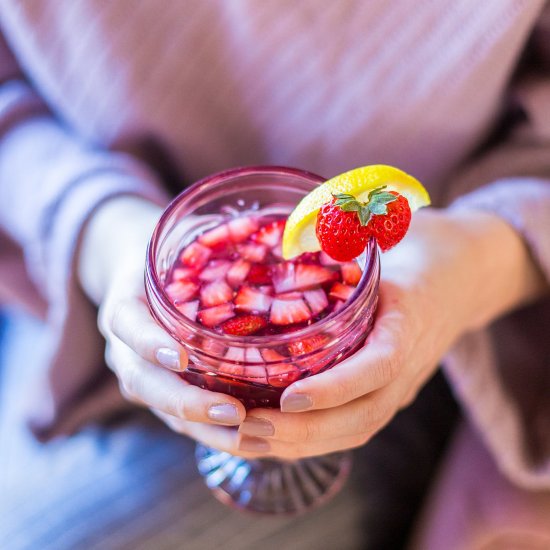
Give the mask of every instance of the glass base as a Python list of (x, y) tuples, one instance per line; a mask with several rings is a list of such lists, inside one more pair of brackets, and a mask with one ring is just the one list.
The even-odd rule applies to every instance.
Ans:
[(204, 478), (207, 485), (221, 502), (242, 510), (266, 514), (301, 514), (326, 502), (340, 491), (350, 472), (352, 460), (350, 451), (286, 462), (268, 459), (259, 459), (249, 460), (198, 444), (195, 452), (199, 471)]

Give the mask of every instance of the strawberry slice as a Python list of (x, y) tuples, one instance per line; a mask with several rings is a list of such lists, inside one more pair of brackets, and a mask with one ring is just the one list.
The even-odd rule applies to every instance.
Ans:
[(200, 291), (201, 304), (206, 307), (210, 307), (226, 303), (232, 300), (233, 296), (233, 289), (224, 281), (217, 280), (207, 284)]
[(266, 246), (261, 244), (251, 243), (245, 243), (237, 246), (237, 250), (241, 258), (252, 262), (256, 262), (260, 263), (264, 261), (268, 250)]
[(300, 292), (294, 291), (290, 292), (288, 292), (281, 294), (277, 295), (277, 298), (283, 300), (292, 300), (301, 299), (304, 295)]
[(330, 257), (326, 252), (322, 251), (321, 251), (319, 256), (319, 260), (322, 265), (327, 266), (336, 266), (341, 264), (337, 261)]
[(334, 302), (333, 311), (336, 312), (340, 310), (344, 307), (345, 303), (345, 301), (341, 300), (337, 300)]
[(280, 299), (278, 297), (273, 300), (270, 315), (270, 322), (275, 325), (287, 325), (301, 322), (309, 320), (311, 317), (311, 312), (302, 298), (294, 299)]
[(264, 245), (270, 248), (273, 248), (281, 242), (286, 220), (277, 220), (260, 228), (259, 230), (251, 236), (251, 240)]
[(194, 322), (196, 320), (199, 304), (199, 300), (193, 300), (195, 301), (187, 302), (183, 303), (176, 306), (179, 311), (186, 317)]
[(175, 305), (182, 302), (186, 302), (195, 296), (199, 286), (195, 283), (190, 281), (176, 281), (171, 283), (165, 287), (165, 291)]
[(277, 266), (274, 271), (273, 280), (273, 284), (277, 293), (305, 289), (321, 285), (327, 282), (335, 280), (337, 273), (319, 265), (307, 264), (295, 264), (291, 262), (285, 262)]
[(362, 276), (362, 272), (359, 266), (356, 262), (353, 261), (351, 262), (344, 263), (340, 266), (343, 282), (349, 285), (356, 286), (359, 282)]
[(321, 334), (304, 339), (296, 341), (289, 344), (288, 348), (291, 355), (295, 357), (312, 353), (322, 348), (328, 341), (328, 336)]
[(247, 279), (247, 282), (254, 284), (262, 285), (271, 284), (271, 277), (270, 266), (263, 264), (253, 264), (251, 267), (246, 279)]
[(243, 286), (238, 292), (234, 302), (237, 309), (250, 312), (269, 312), (273, 298), (267, 294), (257, 289), (251, 287)]
[(195, 278), (197, 274), (197, 270), (192, 268), (182, 267), (174, 269), (172, 276), (172, 280), (175, 281), (186, 280)]
[(241, 285), (245, 280), (251, 268), (251, 264), (243, 259), (239, 259), (231, 266), (226, 275), (227, 280), (233, 287), (237, 287)]
[(348, 300), (355, 290), (355, 288), (338, 282), (335, 282), (330, 290), (329, 295), (332, 299), (341, 300), (345, 301)]
[(268, 383), (275, 387), (286, 387), (288, 386), (300, 378), (301, 374), (300, 370), (295, 365), (285, 365), (275, 365), (267, 366), (266, 368), (268, 376)]
[(317, 289), (313, 290), (309, 290), (304, 292), (304, 297), (313, 315), (316, 315), (323, 311), (328, 305), (328, 299), (323, 289)]
[(261, 352), (262, 356), (265, 361), (269, 363), (279, 362), (280, 361), (284, 361), (286, 358), (275, 350), (270, 348), (265, 348), (261, 350)]
[(209, 259), (212, 252), (210, 248), (204, 246), (197, 242), (193, 242), (185, 248), (180, 255), (180, 259), (185, 265), (199, 269), (205, 266)]
[(226, 303), (221, 305), (205, 309), (204, 309), (198, 313), (198, 319), (204, 326), (211, 327), (219, 325), (234, 316), (233, 304), (229, 303)]
[(239, 243), (247, 240), (250, 235), (257, 231), (259, 225), (256, 218), (243, 216), (233, 219), (227, 223), (230, 239), (235, 243)]
[(245, 336), (253, 334), (266, 327), (267, 326), (267, 322), (266, 318), (256, 315), (244, 315), (236, 317), (224, 322), (221, 326), (222, 331), (228, 334), (240, 336)]
[(223, 279), (232, 265), (230, 261), (224, 260), (211, 260), (208, 264), (202, 271), (199, 275), (199, 279), (206, 281), (213, 281)]
[(274, 256), (279, 259), (281, 259), (283, 258), (282, 249), (282, 245), (281, 243), (273, 247), (271, 251)]
[(227, 224), (222, 224), (202, 234), (198, 238), (199, 243), (210, 248), (220, 248), (224, 247), (229, 239), (229, 230)]

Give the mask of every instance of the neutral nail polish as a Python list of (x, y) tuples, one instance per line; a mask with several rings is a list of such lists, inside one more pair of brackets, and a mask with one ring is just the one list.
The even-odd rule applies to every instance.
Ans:
[(246, 417), (239, 429), (239, 432), (251, 436), (274, 436), (274, 427), (272, 423), (268, 420), (254, 417)]
[(313, 401), (308, 395), (299, 393), (291, 393), (291, 394), (284, 396), (281, 402), (281, 408), (282, 412), (299, 412), (304, 411), (310, 409), (313, 405)]
[(207, 415), (212, 421), (224, 424), (232, 425), (236, 425), (240, 424), (240, 419), (236, 405), (228, 404), (220, 404), (209, 407)]
[(173, 349), (167, 348), (159, 348), (156, 353), (156, 357), (159, 363), (163, 366), (169, 369), (177, 371), (181, 370), (180, 360), (179, 353)]
[(271, 446), (267, 440), (256, 437), (250, 437), (245, 435), (241, 437), (239, 445), (239, 450), (251, 452), (268, 452), (271, 450)]

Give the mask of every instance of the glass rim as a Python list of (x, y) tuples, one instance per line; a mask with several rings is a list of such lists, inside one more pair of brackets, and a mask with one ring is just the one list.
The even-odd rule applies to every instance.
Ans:
[[(291, 332), (271, 335), (249, 336), (239, 336), (219, 333), (187, 318), (172, 303), (163, 288), (159, 277), (154, 268), (156, 251), (160, 234), (165, 222), (173, 213), (189, 196), (199, 192), (205, 185), (209, 185), (218, 180), (223, 180), (235, 176), (244, 176), (260, 174), (273, 175), (289, 175), (322, 182), (327, 180), (315, 174), (301, 169), (280, 166), (258, 165), (230, 169), (210, 175), (197, 181), (184, 190), (171, 201), (159, 219), (147, 246), (145, 275), (146, 281), (146, 291), (151, 291), (164, 310), (175, 321), (191, 333), (203, 332), (211, 339), (226, 345), (241, 347), (253, 346), (258, 347), (270, 347), (312, 337), (322, 331), (331, 329), (369, 289), (371, 277), (377, 261), (377, 245), (374, 238), (370, 238), (365, 249), (366, 263), (360, 281), (350, 299), (346, 301), (344, 306), (312, 324)], [(166, 328), (165, 324), (153, 308), (152, 313), (160, 324)]]

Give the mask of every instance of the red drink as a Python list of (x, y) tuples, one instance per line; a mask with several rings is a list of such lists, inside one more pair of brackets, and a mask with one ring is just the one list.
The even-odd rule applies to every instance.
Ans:
[[(168, 207), (155, 228), (147, 254), (145, 286), (151, 312), (162, 327), (187, 350), (190, 362), (183, 377), (193, 384), (237, 397), (248, 407), (278, 407), (282, 391), (298, 379), (318, 373), (333, 366), (362, 345), (372, 325), (376, 306), (379, 275), (378, 253), (374, 241), (367, 243), (365, 268), (362, 275), (355, 264), (338, 264), (319, 254), (306, 254), (287, 263), (281, 257), (280, 246), (282, 222), (302, 197), (324, 179), (300, 170), (277, 167), (249, 167), (217, 174), (196, 183), (176, 198)], [(197, 448), (198, 468), (217, 498), (239, 508), (264, 513), (299, 513), (325, 502), (338, 492), (348, 474), (351, 462), (349, 453), (338, 453), (291, 462), (280, 462), (274, 459), (246, 460), (199, 444)]]
[[(202, 233), (181, 250), (167, 277), (165, 291), (176, 308), (189, 319), (216, 333), (231, 336), (271, 336), (290, 333), (312, 325), (339, 310), (352, 295), (363, 274), (356, 262), (338, 263), (321, 253), (307, 253), (287, 262), (281, 257), (281, 243), (286, 217), (279, 215), (248, 215), (231, 219)], [(258, 347), (215, 349), (220, 360), (216, 377), (191, 367), (184, 377), (195, 385), (236, 396), (247, 408), (279, 406), (280, 396), (286, 386), (302, 377), (320, 372), (335, 363), (333, 355), (319, 357), (305, 369), (294, 364), (298, 356), (322, 347), (327, 337), (320, 334), (273, 348)], [(207, 350), (213, 345), (208, 336), (204, 336), (200, 347)], [(262, 367), (266, 363), (271, 363), (269, 370)], [(274, 361), (279, 364), (277, 369), (272, 365)]]

